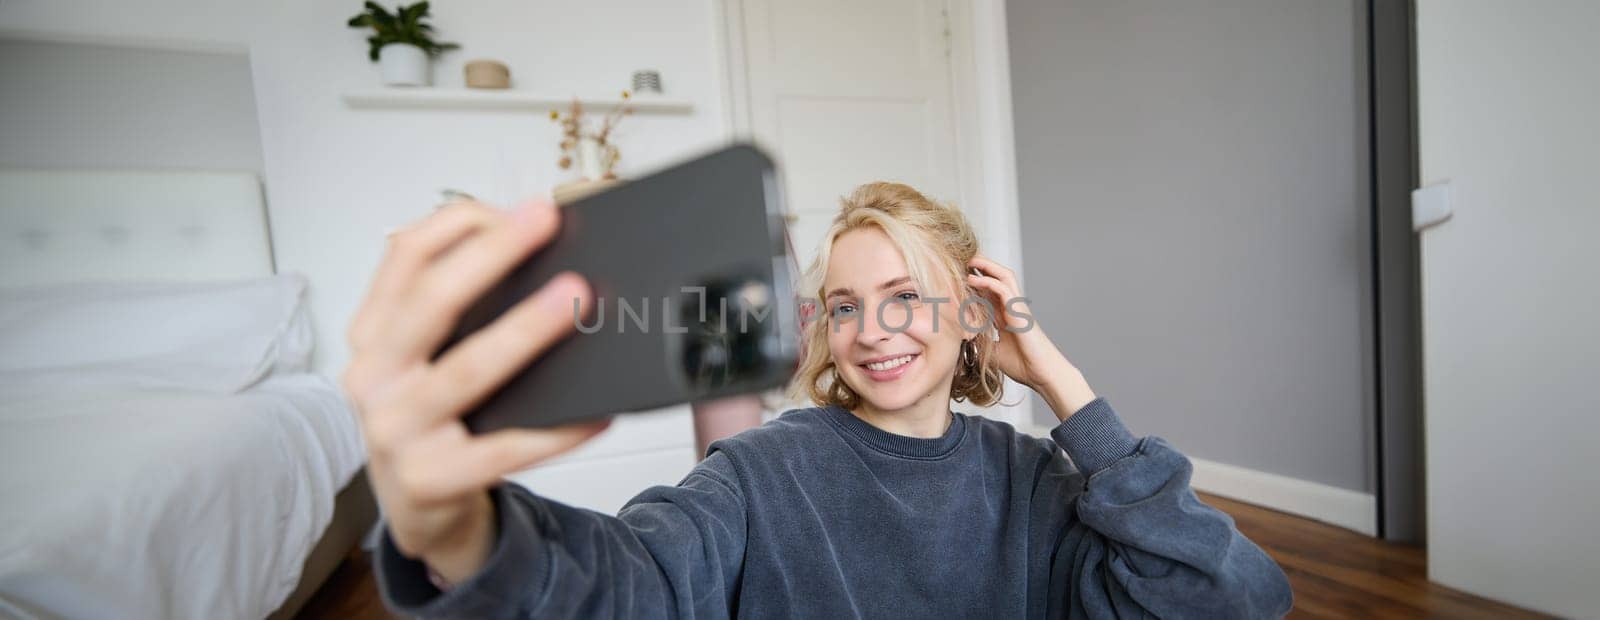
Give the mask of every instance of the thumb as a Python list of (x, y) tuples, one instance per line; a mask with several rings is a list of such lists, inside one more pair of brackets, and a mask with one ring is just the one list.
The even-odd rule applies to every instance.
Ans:
[(465, 444), (451, 450), (437, 452), (429, 458), (428, 466), (413, 479), (413, 493), (422, 501), (448, 499), (494, 486), (501, 478), (572, 450), (606, 429), (611, 422), (606, 420), (541, 429), (510, 428), (468, 438)]

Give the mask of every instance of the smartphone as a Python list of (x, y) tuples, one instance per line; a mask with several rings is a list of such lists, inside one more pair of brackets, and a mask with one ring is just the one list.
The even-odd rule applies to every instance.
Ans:
[(491, 322), (564, 269), (585, 275), (595, 295), (586, 317), (566, 316), (577, 323), (574, 333), (548, 350), (465, 417), (469, 429), (481, 433), (503, 428), (550, 426), (705, 399), (757, 392), (784, 385), (795, 370), (798, 345), (795, 299), (779, 175), (771, 159), (752, 145), (734, 145), (584, 197), (564, 206), (558, 235), (468, 308), (438, 354)]

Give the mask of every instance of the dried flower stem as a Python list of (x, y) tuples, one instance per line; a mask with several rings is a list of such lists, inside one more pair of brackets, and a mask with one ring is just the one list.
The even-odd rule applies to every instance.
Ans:
[(610, 141), (612, 132), (624, 116), (632, 114), (633, 108), (626, 103), (631, 97), (631, 93), (623, 90), (622, 95), (623, 102), (615, 106), (601, 118), (600, 127), (595, 131), (586, 131), (583, 106), (578, 99), (574, 98), (568, 112), (564, 115), (554, 109), (551, 113), (551, 119), (561, 125), (562, 137), (559, 146), (561, 157), (558, 162), (560, 169), (570, 169), (574, 163), (579, 143), (585, 139), (593, 139), (601, 149), (603, 170), (602, 178), (608, 179), (615, 178), (612, 169), (620, 158), (620, 150)]

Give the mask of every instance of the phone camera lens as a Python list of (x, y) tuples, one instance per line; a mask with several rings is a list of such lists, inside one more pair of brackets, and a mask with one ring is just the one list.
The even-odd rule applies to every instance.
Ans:
[(762, 353), (763, 336), (772, 321), (771, 310), (773, 295), (770, 287), (760, 280), (739, 278), (720, 280), (706, 284), (702, 295), (698, 290), (685, 294), (679, 308), (680, 324), (686, 327), (683, 366), (692, 388), (701, 392), (730, 385), (763, 369), (766, 357)]

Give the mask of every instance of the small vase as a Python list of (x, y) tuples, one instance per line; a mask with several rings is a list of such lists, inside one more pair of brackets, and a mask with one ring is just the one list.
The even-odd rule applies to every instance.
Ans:
[(605, 150), (595, 138), (585, 137), (579, 140), (577, 147), (577, 161), (579, 173), (583, 179), (593, 181), (605, 179), (609, 172)]
[(430, 59), (420, 47), (402, 43), (389, 43), (380, 49), (379, 65), (382, 82), (389, 86), (428, 86), (430, 82)]

